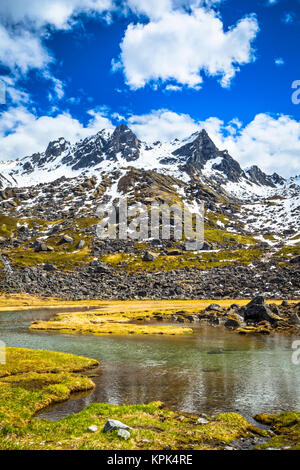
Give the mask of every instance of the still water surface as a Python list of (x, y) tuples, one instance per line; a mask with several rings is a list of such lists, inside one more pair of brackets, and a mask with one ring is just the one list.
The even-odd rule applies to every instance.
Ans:
[(92, 377), (97, 386), (93, 392), (78, 397), (51, 409), (42, 416), (55, 420), (71, 413), (77, 413), (92, 402), (107, 402), (112, 404), (133, 403), (145, 403), (158, 400), (165, 402), (167, 406), (184, 412), (212, 414), (227, 411), (237, 411), (249, 418), (258, 413), (272, 413), (291, 409), (300, 410), (300, 366), (293, 365), (291, 359), (293, 338), (277, 335), (270, 337), (245, 337), (218, 327), (205, 326), (196, 328), (194, 335), (181, 337), (145, 336), (111, 336), (107, 337), (79, 336), (32, 332), (27, 329), (32, 320), (45, 320), (54, 315), (54, 311), (42, 310), (0, 312), (0, 339), (8, 346), (51, 350), (72, 353), (97, 359), (101, 364), (97, 377)]

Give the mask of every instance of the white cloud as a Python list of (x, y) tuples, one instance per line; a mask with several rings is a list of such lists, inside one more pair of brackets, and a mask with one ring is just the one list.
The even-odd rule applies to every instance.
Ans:
[(228, 149), (229, 153), (245, 168), (256, 164), (267, 173), (277, 172), (285, 176), (300, 174), (300, 122), (285, 115), (280, 115), (273, 117), (267, 114), (259, 114), (245, 127), (240, 120), (236, 118), (227, 123), (215, 117), (211, 117), (203, 121), (196, 121), (186, 114), (179, 114), (166, 110), (160, 110), (139, 116), (131, 116), (128, 121), (129, 125), (140, 138), (148, 142), (161, 141), (167, 141), (177, 138), (184, 138), (204, 127), (220, 150)]
[(11, 108), (5, 112), (0, 117), (0, 160), (9, 160), (21, 157), (45, 150), (49, 142), (63, 136), (67, 140), (74, 142), (93, 134), (104, 128), (111, 128), (112, 125), (109, 119), (98, 111), (91, 110), (88, 112), (90, 119), (86, 126), (82, 125), (79, 121), (67, 113), (60, 114), (55, 117), (47, 116), (37, 117), (31, 113), (24, 107)]
[(238, 126), (233, 134), (230, 134), (230, 129), (224, 122), (215, 118), (199, 123), (200, 127), (205, 127), (213, 140), (220, 149), (227, 149), (232, 156), (239, 161), (242, 167), (257, 165), (267, 173), (277, 172), (284, 176), (290, 176), (300, 173), (300, 122), (295, 120), (288, 116), (284, 115), (273, 117), (267, 114), (262, 113), (257, 115), (249, 124), (244, 127)]
[[(55, 99), (61, 99), (64, 95), (64, 84), (50, 72), (48, 66), (55, 60), (42, 42), (51, 31), (45, 27), (49, 26), (53, 29), (67, 29), (73, 27), (76, 20), (76, 15), (83, 13), (91, 15), (100, 14), (104, 17), (108, 10), (112, 8), (113, 0), (32, 0), (28, 1), (20, 0), (0, 0), (0, 16), (1, 20), (0, 31), (0, 64), (8, 68), (13, 79), (26, 77), (29, 71), (33, 69), (41, 71), (44, 77), (51, 81)], [(51, 91), (48, 96), (53, 99)], [(14, 96), (21, 92), (15, 91)]]
[(162, 17), (166, 14), (176, 10), (190, 9), (197, 8), (201, 6), (211, 7), (218, 4), (224, 0), (127, 0), (127, 5), (134, 14), (140, 15), (144, 15), (151, 19), (157, 19)]
[(73, 16), (82, 13), (97, 14), (101, 14), (112, 8), (112, 0), (1, 0), (0, 5), (0, 15), (3, 20), (10, 24), (29, 23), (36, 28), (40, 28), (46, 25), (50, 25), (57, 29), (64, 29), (69, 28), (72, 24)]
[[(163, 141), (169, 141), (177, 138), (182, 139), (201, 129), (205, 128), (220, 150), (228, 149), (229, 153), (245, 168), (256, 164), (265, 171), (270, 174), (276, 171), (284, 176), (290, 176), (300, 173), (300, 122), (285, 115), (271, 116), (267, 114), (258, 114), (250, 123), (245, 126), (236, 118), (227, 123), (215, 117), (211, 117), (203, 121), (197, 121), (187, 114), (180, 114), (167, 110), (156, 110), (148, 114), (131, 116), (127, 120), (129, 125), (139, 138), (150, 143), (158, 140)], [(108, 116), (108, 109), (97, 108), (88, 112), (90, 118), (86, 126), (68, 113), (61, 113), (54, 117), (48, 116), (37, 117), (24, 107), (20, 106), (16, 108), (11, 108), (0, 116), (0, 160), (7, 160), (30, 155), (35, 152), (43, 151), (51, 140), (63, 137), (72, 142), (96, 133), (103, 128), (112, 128), (113, 126)], [(126, 119), (119, 115), (119, 121)], [(114, 115), (111, 117), (118, 120), (118, 116)]]
[(120, 59), (128, 85), (134, 90), (143, 87), (149, 82), (166, 82), (174, 80), (183, 85), (196, 88), (200, 86), (203, 80), (201, 73), (212, 76), (220, 76), (222, 86), (227, 87), (241, 65), (246, 64), (253, 60), (253, 51), (251, 45), (259, 30), (257, 21), (254, 16), (248, 16), (240, 20), (236, 25), (225, 32), (222, 21), (213, 10), (199, 8), (190, 13), (182, 11), (175, 11), (165, 14), (160, 18), (145, 24), (130, 24), (127, 29), (121, 45), (121, 54)]
[(182, 87), (177, 85), (168, 84), (165, 89), (167, 91), (175, 92), (183, 90), (182, 89)]
[(275, 63), (277, 66), (281, 66), (285, 64), (285, 62), (283, 58), (276, 58), (275, 61)]
[(199, 129), (199, 127), (195, 121), (187, 114), (178, 114), (174, 112), (166, 110), (159, 110), (143, 115), (137, 115), (131, 116), (128, 120), (129, 127), (136, 133), (138, 137), (150, 143), (157, 141), (169, 141), (178, 138), (183, 138), (191, 134)]
[(21, 88), (17, 88), (16, 81), (17, 80), (7, 75), (5, 76), (0, 76), (0, 80), (5, 83), (5, 85), (6, 99), (8, 96), (11, 100), (11, 102), (17, 105), (23, 104), (28, 104), (31, 102), (30, 95), (25, 91)]
[(17, 34), (13, 34), (6, 29), (0, 24), (0, 62), (11, 70), (18, 74), (19, 73), (26, 74), (31, 69), (42, 69), (48, 65), (53, 59), (43, 46), (39, 38), (27, 31), (21, 31)]

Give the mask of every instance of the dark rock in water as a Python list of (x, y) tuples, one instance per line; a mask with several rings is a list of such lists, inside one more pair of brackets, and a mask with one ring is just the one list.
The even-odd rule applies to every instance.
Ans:
[(207, 352), (207, 354), (212, 355), (216, 355), (223, 354), (226, 352), (222, 349), (218, 348), (219, 349), (214, 349)]
[(289, 320), (289, 324), (290, 323), (294, 325), (300, 325), (300, 320), (298, 315), (297, 314), (293, 314), (293, 316), (292, 314)]
[(292, 258), (290, 261), (291, 264), (299, 264), (300, 262), (300, 256), (295, 256), (297, 257)]
[(229, 307), (233, 310), (239, 309), (239, 305), (237, 304), (233, 304)]
[(181, 317), (177, 317), (176, 321), (180, 323), (184, 323), (184, 319)]
[(277, 305), (275, 304), (270, 304), (269, 307), (271, 311), (277, 315), (281, 316), (280, 315), (280, 311)]
[(159, 321), (163, 321), (164, 319), (165, 318), (161, 315), (157, 314), (155, 314), (155, 320)]
[(224, 325), (225, 327), (230, 328), (236, 328), (240, 327), (243, 322), (243, 318), (240, 316), (236, 314), (230, 314)]
[(185, 318), (191, 323), (192, 323), (196, 321), (198, 321), (198, 320), (197, 316), (191, 315), (187, 315)]
[(258, 296), (251, 300), (252, 301), (248, 304), (247, 304), (246, 308), (247, 308), (253, 305), (265, 305), (265, 298), (262, 296)]
[(209, 316), (208, 318), (208, 322), (213, 323), (211, 324), (219, 325), (220, 323), (220, 321), (218, 317), (216, 316)]
[(221, 305), (215, 304), (211, 304), (204, 310), (209, 311), (220, 311), (223, 309), (219, 306)]
[(263, 321), (267, 321), (271, 323), (274, 323), (281, 320), (281, 318), (270, 310), (265, 303), (265, 297), (259, 296), (254, 299), (245, 307), (243, 312), (244, 316), (244, 320), (247, 322), (251, 322), (258, 323)]

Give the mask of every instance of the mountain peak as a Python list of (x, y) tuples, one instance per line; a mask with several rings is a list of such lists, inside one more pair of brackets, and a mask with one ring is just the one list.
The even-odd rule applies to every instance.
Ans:
[(249, 168), (245, 170), (245, 172), (249, 179), (256, 184), (264, 186), (274, 187), (278, 184), (283, 184), (284, 181), (283, 178), (276, 174), (272, 175), (273, 176), (268, 175), (261, 170), (257, 165), (254, 165)]

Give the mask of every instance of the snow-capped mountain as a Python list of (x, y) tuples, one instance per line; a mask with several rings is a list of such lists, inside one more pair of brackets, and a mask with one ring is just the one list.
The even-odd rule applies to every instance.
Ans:
[(131, 130), (125, 125), (121, 125), (113, 131), (102, 130), (97, 134), (80, 141), (74, 145), (62, 138), (50, 143), (45, 151), (28, 156), (14, 162), (0, 162), (0, 175), (2, 188), (9, 186), (25, 186), (53, 181), (61, 176), (74, 177), (84, 174), (92, 173), (97, 175), (100, 171), (131, 166), (138, 168), (148, 169), (179, 175), (186, 179), (191, 172), (214, 179), (220, 184), (226, 184), (226, 182), (239, 183), (244, 179), (247, 184), (275, 188), (284, 184), (285, 180), (276, 174), (268, 176), (255, 166), (243, 171), (238, 162), (229, 155), (227, 150), (220, 151), (210, 138), (205, 130), (194, 134), (187, 139), (181, 141), (177, 139), (169, 143), (156, 142), (151, 145), (141, 142)]
[[(99, 198), (113, 199), (120, 195), (132, 195), (133, 191), (147, 182), (149, 187), (155, 186), (165, 191), (166, 181), (170, 193), (170, 186), (185, 200), (193, 203), (195, 199), (204, 199), (208, 206), (221, 203), (219, 198), (224, 198), (230, 203), (241, 203), (240, 221), (248, 231), (252, 232), (264, 229), (282, 231), (291, 230), (294, 234), (299, 230), (300, 180), (296, 177), (288, 181), (277, 174), (267, 175), (256, 166), (243, 170), (238, 162), (230, 156), (227, 150), (219, 150), (204, 129), (183, 140), (176, 139), (169, 143), (156, 142), (151, 145), (141, 141), (137, 137), (126, 125), (121, 125), (114, 130), (104, 130), (73, 145), (62, 137), (50, 143), (45, 151), (14, 161), (0, 163), (0, 185), (3, 210), (7, 210), (9, 203), (19, 204), (17, 198), (6, 191), (11, 187), (17, 193), (22, 188), (35, 188), (32, 193), (36, 195), (36, 189), (44, 185), (40, 192), (46, 193), (46, 185), (56, 185), (59, 191), (62, 178), (65, 186), (76, 187), (92, 177), (94, 182), (90, 190), (97, 188)], [(25, 196), (23, 200), (22, 208), (34, 203), (34, 198)], [(85, 196), (88, 202), (88, 189)]]

